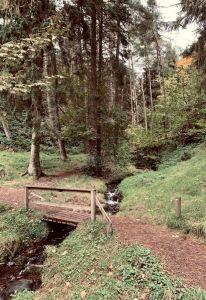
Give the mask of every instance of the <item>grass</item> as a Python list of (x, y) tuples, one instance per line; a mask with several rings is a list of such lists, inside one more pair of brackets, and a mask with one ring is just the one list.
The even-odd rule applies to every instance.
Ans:
[[(120, 189), (125, 197), (122, 206), (122, 212), (126, 214), (131, 214), (138, 218), (153, 220), (161, 224), (166, 224), (171, 227), (183, 229), (186, 232), (192, 232), (196, 234), (206, 236), (206, 223), (205, 219), (206, 211), (206, 207), (205, 203), (206, 197), (206, 175), (205, 171), (206, 167), (206, 144), (202, 144), (195, 147), (191, 147), (184, 149), (179, 149), (169, 156), (165, 156), (164, 161), (157, 172), (144, 172), (138, 175), (127, 178), (120, 185)], [(181, 219), (176, 219), (174, 212), (174, 199), (181, 196), (182, 198), (182, 211), (183, 215)], [(191, 159), (185, 161), (181, 161), (186, 157)]]
[(45, 224), (41, 221), (41, 217), (39, 214), (31, 212), (26, 212), (22, 210), (9, 210), (1, 205), (0, 214), (0, 264), (4, 262), (6, 258), (12, 258), (18, 250), (19, 251), (22, 247), (27, 245), (35, 240), (39, 240), (47, 235), (47, 228)]
[(24, 292), (14, 296), (14, 300), (47, 300), (62, 300), (66, 299), (77, 300), (83, 299), (92, 300), (110, 299), (117, 300), (143, 299), (158, 300), (187, 300), (206, 299), (206, 294), (204, 291), (186, 288), (180, 281), (173, 281), (166, 275), (160, 262), (152, 255), (150, 251), (142, 247), (135, 245), (124, 247), (120, 244), (114, 235), (110, 237), (105, 235), (105, 227), (104, 223), (98, 223), (95, 225), (89, 224), (81, 228), (79, 228), (67, 238), (64, 241), (58, 248), (49, 246), (47, 249), (47, 259), (43, 271), (43, 286), (38, 292)]
[[(51, 175), (56, 175), (59, 173), (65, 173), (65, 175), (54, 178), (53, 184), (60, 187), (82, 188), (91, 189), (97, 189), (99, 193), (104, 193), (106, 190), (106, 186), (104, 181), (100, 179), (93, 177), (83, 173), (84, 169), (87, 165), (88, 159), (87, 155), (81, 154), (70, 155), (70, 158), (65, 162), (61, 161), (56, 154), (48, 154), (42, 153), (41, 158), (43, 169), (46, 174)], [(0, 185), (3, 186), (15, 188), (24, 186), (33, 183), (33, 179), (28, 176), (23, 177), (21, 176), (25, 171), (28, 164), (30, 154), (27, 152), (18, 152), (0, 151)], [(80, 196), (75, 194), (75, 199), (74, 199), (73, 195), (66, 193), (61, 193), (61, 198), (59, 193), (46, 193), (38, 192), (37, 194), (46, 198), (46, 200), (58, 202), (65, 202), (65, 198), (68, 201), (72, 200), (76, 201), (76, 196)], [(83, 202), (88, 202), (87, 197), (84, 197)]]
[[(30, 181), (32, 180), (28, 177), (22, 177), (21, 175), (25, 172), (28, 165), (30, 153), (26, 152), (18, 152), (0, 151), (0, 185), (14, 185), (18, 186)], [(41, 153), (41, 159), (44, 172), (49, 175), (53, 175), (63, 171), (75, 172), (81, 169), (86, 166), (87, 160), (87, 155), (81, 154), (71, 155), (69, 160), (65, 162), (59, 159), (59, 157), (55, 154), (49, 154)]]

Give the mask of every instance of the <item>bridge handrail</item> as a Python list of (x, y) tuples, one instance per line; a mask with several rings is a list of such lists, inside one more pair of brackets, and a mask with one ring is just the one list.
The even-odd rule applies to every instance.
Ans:
[(102, 214), (104, 219), (105, 219), (106, 222), (107, 220), (107, 234), (110, 234), (111, 233), (113, 229), (112, 224), (112, 222), (108, 215), (103, 206), (97, 197), (96, 198), (96, 204), (100, 210)]
[(95, 189), (86, 189), (70, 188), (61, 188), (51, 187), (45, 186), (47, 187), (39, 186), (33, 186), (27, 185), (25, 188), (29, 190), (29, 189), (36, 190), (47, 190), (63, 192), (63, 191), (70, 192), (74, 192), (91, 193), (93, 191), (95, 191)]

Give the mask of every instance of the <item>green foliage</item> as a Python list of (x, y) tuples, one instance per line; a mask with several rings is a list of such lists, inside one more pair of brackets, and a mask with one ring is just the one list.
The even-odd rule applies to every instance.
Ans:
[(5, 207), (6, 206), (0, 203), (0, 213), (5, 212), (7, 208)]
[(137, 245), (123, 247), (117, 240), (115, 236), (106, 237), (105, 232), (105, 223), (97, 223), (95, 224), (90, 224), (78, 229), (63, 241), (59, 248), (51, 247), (47, 247), (47, 258), (43, 273), (43, 288), (39, 291), (31, 293), (27, 292), (14, 296), (14, 300), (27, 300), (30, 296), (33, 300), (46, 299), (57, 299), (61, 300), (66, 299), (78, 300), (83, 298), (88, 300), (95, 299), (112, 299), (116, 300), (121, 299), (140, 299), (163, 300), (189, 300), (202, 299), (197, 296), (205, 297), (206, 295), (204, 291), (186, 288), (181, 282), (174, 282), (165, 273), (161, 264), (152, 254), (149, 250)]
[(13, 294), (12, 299), (19, 300), (30, 300), (34, 298), (32, 298), (33, 296), (33, 292), (29, 291), (26, 291), (26, 290), (16, 295), (14, 295)]
[[(9, 127), (11, 132), (12, 138), (11, 140), (8, 140), (3, 132), (4, 131), (0, 131), (0, 148), (4, 150), (7, 149), (12, 149), (15, 151), (29, 151), (30, 149), (30, 141), (31, 143), (30, 136), (30, 129), (27, 124), (26, 125), (23, 121), (21, 122), (13, 120), (9, 123)], [(1, 127), (1, 123), (0, 125)]]
[(185, 161), (191, 159), (195, 154), (198, 150), (196, 149), (199, 149), (198, 144), (192, 144), (184, 147), (177, 147), (177, 149), (173, 151), (167, 151), (164, 153), (163, 154), (161, 161), (161, 165), (159, 166), (159, 170), (161, 170), (168, 167), (177, 165), (179, 163), (182, 161)]
[[(102, 173), (103, 177), (109, 180), (113, 181), (118, 180), (116, 181), (121, 180), (126, 177), (135, 174), (137, 170), (134, 165), (133, 166), (131, 162), (132, 160), (132, 156), (130, 146), (127, 140), (122, 140), (116, 148), (116, 153), (114, 156), (113, 154), (109, 152), (109, 154), (105, 155), (105, 156), (102, 162)], [(96, 164), (95, 157), (89, 155), (87, 165), (85, 169), (88, 175), (93, 176), (95, 175), (95, 166)]]
[[(176, 147), (204, 141), (206, 132), (205, 122), (206, 112), (205, 108), (206, 102), (206, 98), (204, 89), (202, 89), (201, 84), (202, 73), (194, 68), (189, 69), (178, 69), (165, 80), (166, 96), (166, 104), (163, 95), (160, 95), (155, 106), (155, 110), (147, 109), (149, 124), (149, 129), (147, 133), (143, 127), (129, 127), (127, 133), (130, 138), (130, 143), (134, 150), (134, 157), (138, 167), (151, 167), (152, 169), (156, 169), (162, 156), (166, 150), (174, 150)], [(165, 113), (167, 114), (168, 122), (166, 130), (164, 127), (165, 117)], [(181, 159), (190, 159), (186, 153)]]
[(171, 148), (170, 142), (166, 142), (162, 136), (157, 133), (156, 135), (151, 132), (146, 133), (146, 132), (143, 127), (138, 126), (140, 127), (131, 127), (127, 129), (127, 133), (130, 138), (130, 143), (133, 150), (133, 160), (137, 168), (146, 169), (151, 169), (155, 170), (157, 169), (164, 151), (168, 148)]
[(122, 140), (121, 144), (120, 142), (117, 148), (116, 161), (119, 166), (124, 167), (131, 163), (132, 157), (130, 146), (127, 140)]
[[(121, 208), (123, 213), (129, 213), (143, 219), (147, 218), (153, 218), (157, 223), (166, 224), (171, 227), (182, 229), (187, 232), (191, 232), (206, 237), (206, 231), (205, 216), (206, 212), (205, 201), (205, 186), (206, 178), (204, 170), (205, 170), (206, 164), (205, 143), (194, 148), (190, 146), (186, 148), (187, 152), (191, 153), (192, 158), (183, 162), (181, 159), (182, 153), (185, 153), (185, 148), (176, 150), (173, 155), (165, 156), (163, 163), (157, 172), (144, 172), (126, 179), (120, 184), (120, 189), (124, 196)], [(182, 207), (183, 219), (178, 219), (174, 216), (175, 206), (174, 200), (181, 196), (182, 198)]]

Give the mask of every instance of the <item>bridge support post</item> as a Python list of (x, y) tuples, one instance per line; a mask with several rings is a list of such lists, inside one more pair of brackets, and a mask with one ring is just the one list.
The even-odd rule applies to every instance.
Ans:
[(29, 208), (29, 191), (28, 187), (25, 187), (25, 209), (28, 210)]
[(91, 221), (94, 222), (96, 221), (96, 190), (92, 190), (91, 193)]

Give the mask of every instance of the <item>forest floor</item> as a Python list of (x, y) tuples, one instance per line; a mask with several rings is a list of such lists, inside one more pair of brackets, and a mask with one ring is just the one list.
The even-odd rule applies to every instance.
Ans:
[[(128, 216), (126, 217), (117, 215), (112, 217), (113, 224), (119, 238), (123, 244), (133, 244), (138, 243), (145, 247), (150, 249), (163, 261), (166, 271), (173, 276), (183, 278), (187, 284), (200, 287), (206, 290), (206, 275), (205, 271), (206, 259), (206, 246), (203, 239), (193, 237), (189, 235), (185, 235), (175, 230), (168, 229), (154, 224), (148, 224), (134, 218)], [(24, 207), (24, 189), (17, 188), (0, 187), (0, 202), (11, 205), (16, 208), (20, 208)], [(38, 185), (44, 184), (53, 181), (44, 179), (40, 181)]]

